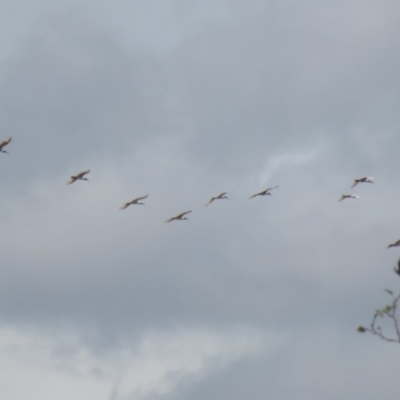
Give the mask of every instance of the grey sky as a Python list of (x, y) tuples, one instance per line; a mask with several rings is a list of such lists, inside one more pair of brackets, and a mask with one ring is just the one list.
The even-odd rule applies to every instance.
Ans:
[[(399, 5), (394, 1), (343, 1), (181, 0), (48, 2), (22, 0), (0, 4), (0, 125), (3, 138), (14, 136), (6, 155), (0, 156), (2, 266), (0, 270), (0, 386), (7, 399), (62, 400), (74, 397), (113, 400), (241, 399), (266, 397), (279, 400), (298, 398), (335, 400), (339, 398), (392, 400), (396, 395), (397, 347), (354, 332), (358, 323), (368, 323), (373, 311), (387, 300), (383, 287), (397, 288), (399, 283), (392, 269), (399, 251), (385, 249), (386, 245), (399, 237), (399, 189), (396, 185), (399, 165)], [(90, 181), (65, 186), (68, 176), (90, 167)], [(117, 210), (122, 203), (148, 192), (146, 205)], [(168, 216), (191, 208), (190, 221), (164, 223)], [(281, 185), (271, 196), (248, 200), (249, 195), (273, 185)], [(354, 177), (375, 176), (376, 183), (349, 188)], [(205, 209), (207, 199), (225, 190), (231, 200), (217, 201)], [(345, 192), (360, 194), (361, 200), (336, 201)]]

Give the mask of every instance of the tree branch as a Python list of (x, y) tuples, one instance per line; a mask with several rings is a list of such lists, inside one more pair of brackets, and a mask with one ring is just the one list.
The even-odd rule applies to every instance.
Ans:
[[(381, 339), (388, 342), (395, 342), (400, 343), (400, 329), (399, 322), (398, 318), (396, 314), (398, 303), (400, 299), (400, 293), (396, 297), (390, 289), (384, 289), (392, 298), (391, 303), (387, 305), (382, 309), (376, 311), (371, 322), (369, 327), (360, 326), (356, 329), (360, 333), (364, 333), (368, 332), (379, 337)], [(386, 319), (391, 321), (393, 328), (395, 332), (395, 337), (390, 337), (384, 334), (382, 330), (381, 326), (376, 326), (377, 324), (378, 318)]]

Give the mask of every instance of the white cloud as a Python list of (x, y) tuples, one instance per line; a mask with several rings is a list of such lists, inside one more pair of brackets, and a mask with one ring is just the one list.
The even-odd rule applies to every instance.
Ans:
[(271, 184), (272, 178), (287, 167), (293, 167), (294, 172), (309, 163), (316, 162), (326, 148), (325, 144), (316, 146), (316, 147), (306, 150), (286, 152), (270, 155), (268, 155), (262, 171), (258, 177), (258, 183), (262, 186), (268, 183)]
[(108, 399), (111, 392), (114, 399), (144, 398), (149, 395), (170, 393), (185, 379), (200, 379), (243, 358), (263, 356), (275, 346), (277, 342), (274, 337), (252, 329), (236, 329), (221, 331), (202, 329), (181, 329), (165, 332), (160, 331), (147, 333), (137, 342), (126, 340), (120, 348), (106, 351), (101, 357), (80, 343), (75, 335), (62, 331), (53, 331), (53, 335), (19, 331), (13, 328), (4, 328), (0, 329), (0, 362), (2, 395), (9, 400), (27, 398), (41, 400), (84, 398)]

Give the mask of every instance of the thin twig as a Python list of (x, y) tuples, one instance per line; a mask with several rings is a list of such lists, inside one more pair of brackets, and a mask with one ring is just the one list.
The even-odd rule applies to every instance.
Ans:
[[(369, 327), (368, 328), (361, 326), (357, 329), (361, 333), (370, 332), (370, 333), (379, 337), (383, 340), (389, 342), (395, 342), (400, 343), (400, 328), (398, 318), (396, 314), (397, 306), (400, 299), (400, 295), (394, 296), (392, 290), (384, 289), (393, 298), (391, 304), (387, 306), (381, 310), (377, 310), (374, 314), (373, 318)], [(376, 327), (378, 317), (385, 318), (386, 315), (393, 323), (397, 338), (391, 338), (384, 335), (381, 330), (380, 326)]]

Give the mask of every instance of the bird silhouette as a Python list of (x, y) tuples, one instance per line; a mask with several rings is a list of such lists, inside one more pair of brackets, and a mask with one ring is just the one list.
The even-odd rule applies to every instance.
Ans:
[(9, 144), (12, 140), (12, 137), (7, 138), (9, 139), (4, 140), (1, 142), (0, 143), (0, 152), (7, 154), (10, 154), (7, 151), (3, 150), (3, 146), (4, 147)]
[(191, 213), (193, 211), (191, 210), (187, 211), (186, 211), (179, 214), (166, 220), (167, 223), (176, 220), (190, 220), (186, 217), (183, 217), (187, 214)]
[(83, 176), (87, 174), (90, 172), (90, 169), (87, 170), (83, 171), (75, 175), (70, 177), (70, 179), (66, 182), (66, 186), (67, 185), (71, 184), (78, 180), (85, 180), (89, 182), (89, 180)]
[(279, 188), (279, 185), (277, 186), (266, 189), (265, 190), (258, 193), (254, 194), (247, 199), (251, 199), (257, 196), (262, 196), (271, 195), (270, 191), (274, 189)]
[(351, 188), (355, 187), (358, 183), (372, 183), (373, 185), (374, 178), (372, 177), (361, 177), (363, 178), (356, 179), (354, 180), (352, 185)]
[(136, 198), (126, 203), (120, 207), (120, 210), (123, 210), (127, 208), (128, 206), (133, 205), (146, 205), (143, 203), (139, 201), (145, 199), (150, 195), (148, 193), (147, 195)]
[(230, 199), (226, 196), (227, 192), (223, 192), (218, 195), (219, 196), (211, 197), (209, 200), (206, 204), (205, 206), (207, 207), (210, 204), (215, 200), (222, 199)]

